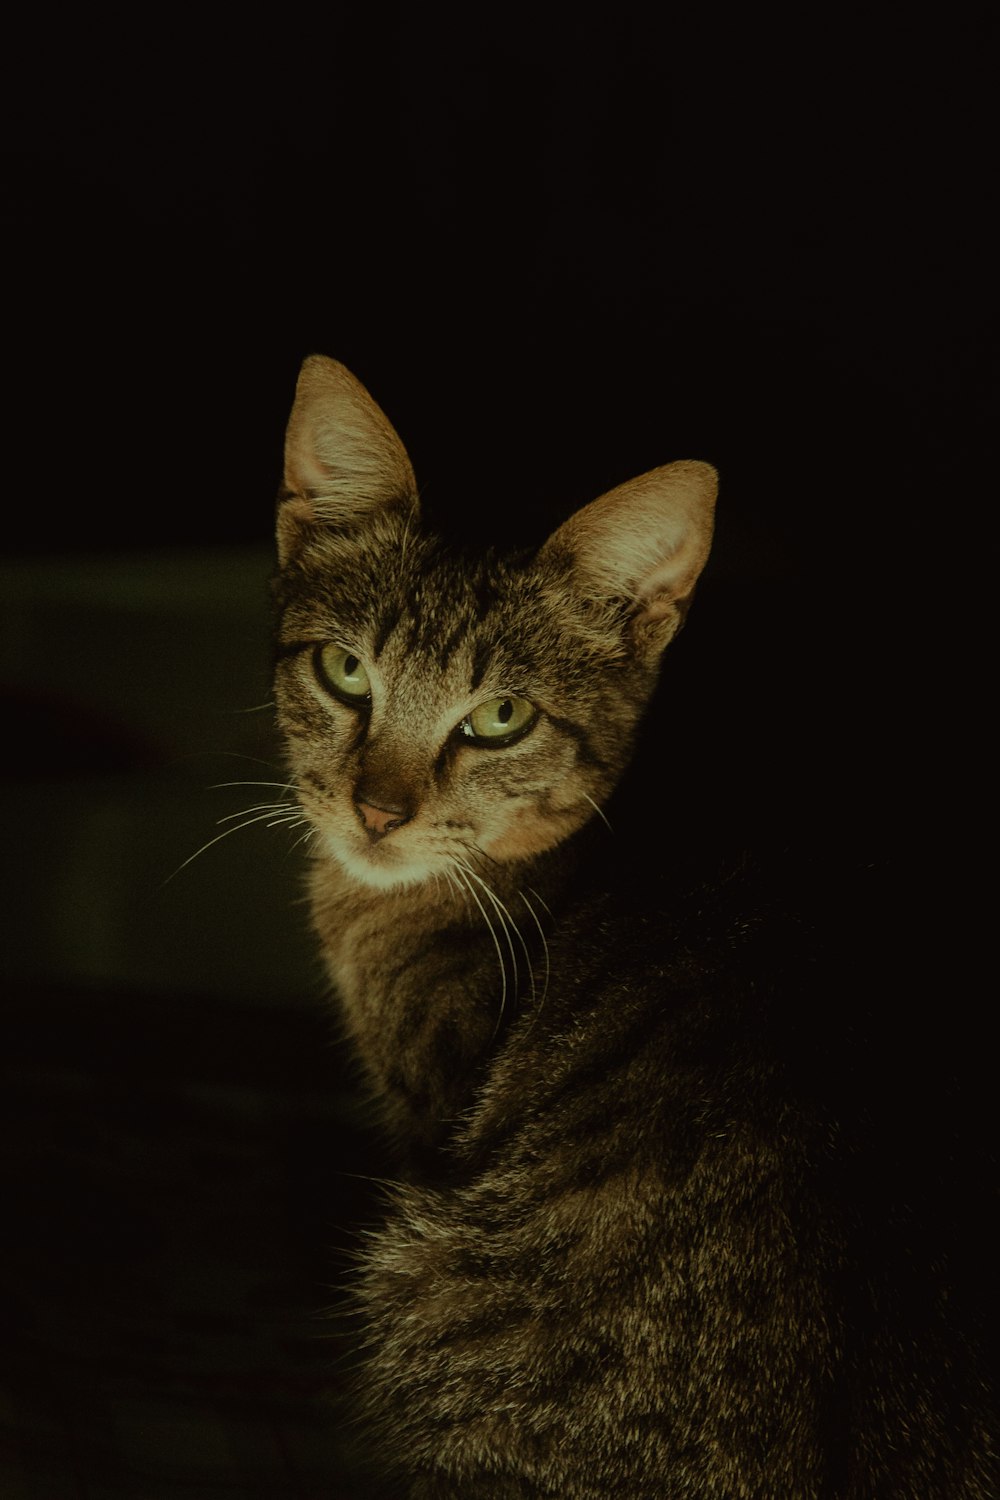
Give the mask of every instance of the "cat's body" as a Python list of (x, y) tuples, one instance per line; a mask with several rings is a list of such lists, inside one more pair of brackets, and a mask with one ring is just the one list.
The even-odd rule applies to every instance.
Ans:
[[(915, 1237), (914, 1224), (953, 1147), (911, 1114), (921, 1089), (883, 1090), (891, 1046), (879, 1046), (864, 983), (822, 932), (821, 899), (789, 902), (780, 860), (705, 872), (670, 858), (655, 811), (670, 787), (649, 787), (621, 841), (599, 821), (629, 759), (635, 730), (708, 551), (715, 481), (704, 464), (659, 469), (578, 512), (535, 556), (458, 562), (418, 534), (413, 473), (389, 422), (343, 367), (314, 358), (304, 367), (289, 432), (280, 540), (278, 700), (299, 799), (318, 833), (311, 886), (314, 919), (346, 1023), (407, 1170), (382, 1228), (367, 1239), (360, 1288), (369, 1348), (359, 1394), (373, 1470), (393, 1493), (430, 1497), (670, 1497), (677, 1500), (986, 1500), (997, 1493), (994, 1415), (975, 1298), (956, 1289), (968, 1246), (943, 1197)], [(902, 1139), (928, 1170), (901, 1167)], [(954, 1172), (953, 1208), (965, 1184)]]

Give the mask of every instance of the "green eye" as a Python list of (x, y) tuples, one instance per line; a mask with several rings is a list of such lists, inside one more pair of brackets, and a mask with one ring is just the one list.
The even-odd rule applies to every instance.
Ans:
[(516, 697), (503, 697), (489, 700), (476, 708), (460, 725), (460, 732), (473, 743), (498, 745), (510, 742), (520, 737), (530, 729), (536, 719), (536, 710), (529, 701)]
[(358, 657), (346, 649), (333, 643), (317, 647), (315, 658), (316, 672), (322, 686), (343, 702), (354, 705), (368, 704), (371, 697), (371, 687), (367, 672)]

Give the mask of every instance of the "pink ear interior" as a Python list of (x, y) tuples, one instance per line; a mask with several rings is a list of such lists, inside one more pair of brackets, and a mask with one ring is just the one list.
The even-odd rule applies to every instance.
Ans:
[(660, 652), (681, 624), (685, 605), (710, 553), (717, 486), (717, 472), (707, 464), (684, 461), (657, 468), (606, 493), (577, 513), (559, 528), (547, 545), (571, 554), (579, 586), (596, 598), (631, 598), (635, 603), (633, 638), (644, 654)]
[(304, 527), (326, 522), (346, 524), (379, 507), (404, 501), (409, 505), (416, 503), (416, 481), (406, 450), (391, 423), (360, 382), (340, 363), (322, 356), (311, 356), (302, 365), (286, 433), (284, 495), (278, 514), (278, 548), (282, 564), (294, 551)]

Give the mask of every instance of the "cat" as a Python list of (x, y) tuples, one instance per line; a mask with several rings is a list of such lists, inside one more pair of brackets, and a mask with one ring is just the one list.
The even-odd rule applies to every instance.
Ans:
[(710, 551), (718, 477), (708, 463), (674, 462), (617, 487), (569, 517), (541, 547), (506, 557), (453, 552), (422, 529), (416, 478), (400, 437), (366, 390), (340, 363), (315, 355), (303, 363), (288, 428), (278, 519), (276, 703), (296, 797), (311, 828), (310, 911), (344, 1024), (395, 1156), (384, 1222), (366, 1237), (356, 1294), (367, 1330), (357, 1401), (375, 1491), (418, 1497), (668, 1497), (679, 1500), (973, 1500), (999, 1495), (994, 1394), (976, 1292), (962, 1290), (978, 1246), (959, 1224), (967, 1187), (948, 1143), (945, 1196), (930, 1200), (937, 1122), (920, 1081), (885, 1092), (907, 1054), (889, 1022), (858, 1041), (867, 1006), (839, 939), (852, 922), (870, 934), (887, 919), (878, 894), (843, 902), (832, 946), (816, 918), (831, 889), (768, 855), (700, 866), (695, 842), (671, 847), (669, 806), (684, 799), (664, 763), (629, 802), (624, 790), (640, 724)]

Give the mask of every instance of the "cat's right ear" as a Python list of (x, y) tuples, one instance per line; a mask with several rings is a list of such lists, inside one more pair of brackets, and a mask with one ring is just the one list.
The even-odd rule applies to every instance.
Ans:
[(542, 550), (569, 562), (576, 589), (597, 603), (619, 599), (628, 602), (628, 637), (633, 651), (652, 666), (682, 624), (696, 583), (710, 552), (718, 478), (715, 468), (705, 462), (681, 461), (657, 468), (610, 491), (576, 513), (556, 531)]
[(417, 504), (417, 485), (410, 461), (394, 427), (361, 383), (339, 361), (313, 354), (302, 365), (286, 433), (284, 483), (276, 519), (279, 561), (283, 567), (317, 526), (348, 527), (360, 524), (381, 507), (403, 507), (411, 512)]

